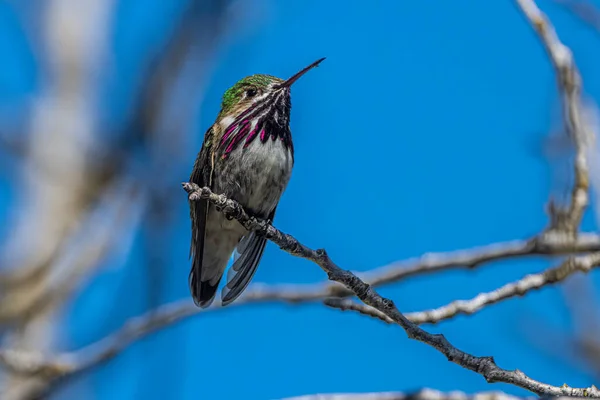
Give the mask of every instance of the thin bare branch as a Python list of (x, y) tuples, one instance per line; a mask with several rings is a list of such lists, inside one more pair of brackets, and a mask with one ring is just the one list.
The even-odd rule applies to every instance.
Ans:
[[(570, 257), (560, 265), (537, 274), (530, 274), (519, 280), (505, 285), (493, 291), (482, 293), (469, 300), (457, 300), (438, 308), (425, 311), (404, 314), (407, 318), (415, 324), (423, 324), (427, 323), (434, 324), (454, 317), (461, 314), (468, 315), (474, 314), (489, 305), (495, 304), (507, 299), (518, 296), (523, 296), (530, 291), (540, 289), (545, 286), (560, 282), (578, 271), (586, 273), (600, 265), (600, 253), (593, 253), (584, 256)], [(349, 299), (334, 298), (323, 301), (325, 305), (345, 311), (353, 311), (382, 320), (387, 323), (394, 323), (386, 315), (371, 307), (357, 303)]]
[(354, 311), (364, 315), (372, 317), (380, 320), (388, 324), (394, 324), (394, 320), (390, 318), (382, 312), (368, 305), (361, 303), (356, 302), (348, 298), (331, 298), (323, 300), (323, 304), (329, 307), (338, 309), (342, 311)]
[(507, 299), (518, 296), (523, 296), (527, 293), (534, 290), (538, 290), (546, 286), (560, 282), (564, 280), (571, 275), (577, 272), (587, 273), (592, 269), (600, 266), (600, 253), (594, 253), (577, 257), (569, 257), (560, 265), (540, 273), (528, 275), (518, 281), (507, 284), (493, 291), (479, 294), (475, 297), (469, 300), (456, 300), (447, 305), (434, 309), (425, 311), (406, 314), (407, 318), (417, 324), (432, 323), (434, 324), (454, 317), (460, 314), (467, 315), (474, 314), (486, 306), (498, 303)]
[[(360, 274), (362, 279), (374, 286), (379, 286), (400, 281), (413, 276), (446, 270), (477, 267), (485, 263), (513, 258), (546, 255), (559, 255), (600, 251), (600, 236), (590, 233), (580, 233), (577, 239), (556, 231), (550, 230), (528, 240), (516, 240), (498, 243), (480, 247), (444, 253), (429, 253), (417, 258), (398, 262)], [(344, 293), (336, 293), (341, 296)]]

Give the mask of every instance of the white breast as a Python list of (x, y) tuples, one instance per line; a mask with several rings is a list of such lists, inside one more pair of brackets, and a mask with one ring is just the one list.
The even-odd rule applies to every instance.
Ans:
[(280, 139), (273, 140), (269, 137), (266, 142), (262, 143), (258, 135), (245, 149), (243, 141), (231, 152), (228, 158), (218, 165), (221, 170), (215, 174), (216, 191), (240, 202), (243, 206), (248, 208), (263, 218), (267, 217), (277, 204), (290, 179), (293, 165), (293, 158), (290, 150), (286, 148)]
[(279, 139), (273, 140), (269, 138), (266, 143), (261, 143), (260, 138), (256, 138), (243, 152), (242, 161), (245, 171), (255, 171), (249, 174), (253, 178), (251, 184), (254, 188), (248, 192), (248, 205), (251, 209), (270, 211), (278, 202), (290, 179), (293, 165), (293, 158), (290, 150), (286, 148)]

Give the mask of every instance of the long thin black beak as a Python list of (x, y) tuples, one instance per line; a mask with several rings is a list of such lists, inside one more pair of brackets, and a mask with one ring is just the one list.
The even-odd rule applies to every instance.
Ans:
[(275, 88), (278, 89), (289, 87), (295, 82), (303, 75), (311, 69), (317, 66), (324, 60), (325, 60), (325, 57), (322, 58), (314, 62), (297, 73), (282, 83), (276, 86)]

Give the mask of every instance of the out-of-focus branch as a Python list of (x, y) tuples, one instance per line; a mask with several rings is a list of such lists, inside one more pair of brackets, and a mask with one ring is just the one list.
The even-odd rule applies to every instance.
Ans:
[(74, 352), (62, 354), (55, 357), (45, 356), (35, 353), (22, 352), (11, 349), (0, 350), (0, 362), (10, 370), (23, 375), (42, 375), (51, 380), (82, 372), (97, 365), (112, 359), (133, 342), (156, 331), (196, 314), (228, 309), (254, 303), (278, 301), (293, 304), (320, 300), (326, 288), (323, 284), (318, 287), (300, 288), (293, 286), (265, 286), (255, 283), (243, 296), (226, 309), (216, 305), (206, 309), (200, 309), (188, 300), (179, 301), (161, 306), (142, 315), (129, 319), (119, 330), (92, 344)]
[[(522, 328), (529, 344), (546, 355), (550, 355), (558, 362), (571, 365), (582, 373), (600, 380), (600, 340), (598, 333), (600, 326), (600, 315), (598, 311), (598, 300), (593, 281), (584, 276), (570, 280), (561, 288), (572, 322), (570, 326), (557, 327), (540, 320), (527, 319), (528, 323)], [(534, 333), (542, 328), (546, 333), (542, 340)]]
[[(152, 188), (147, 193), (148, 206), (143, 225), (147, 259), (146, 287), (149, 308), (153, 308), (160, 304), (162, 275), (166, 270), (165, 263), (171, 252), (162, 245), (171, 239), (170, 227), (174, 219), (178, 199), (176, 187), (177, 177), (180, 173), (181, 164), (172, 161), (186, 159), (187, 141), (193, 114), (198, 104), (210, 71), (209, 66), (212, 54), (226, 26), (228, 0), (213, 0), (209, 2), (189, 1), (181, 13), (173, 32), (162, 48), (150, 62), (146, 79), (142, 81), (133, 114), (125, 128), (126, 132), (125, 138), (143, 137), (150, 156), (143, 168), (150, 179), (147, 186)], [(185, 90), (176, 90), (181, 81), (185, 81)], [(173, 115), (172, 109), (177, 109), (177, 115)], [(194, 63), (194, 68), (189, 68), (190, 63)]]
[(86, 13), (79, 13), (78, 17), (71, 18), (78, 10), (65, 11), (64, 0), (55, 0), (47, 3), (43, 9), (45, 34), (44, 53), (40, 55), (48, 68), (48, 81), (44, 88), (44, 93), (37, 101), (33, 110), (31, 128), (27, 150), (27, 156), (33, 163), (53, 170), (61, 178), (59, 185), (55, 180), (43, 179), (34, 171), (26, 170), (25, 184), (30, 187), (23, 199), (22, 218), (7, 247), (19, 270), (18, 274), (25, 276), (34, 275), (27, 270), (39, 270), (52, 263), (47, 262), (60, 248), (63, 240), (75, 228), (87, 206), (85, 197), (89, 185), (94, 183), (89, 178), (87, 161), (88, 153), (94, 139), (93, 91), (94, 86), (89, 79), (86, 62), (97, 63), (97, 59), (89, 56), (92, 48), (99, 50), (99, 43), (91, 44), (106, 18), (105, 10), (89, 5), (89, 14), (94, 14), (95, 23), (85, 24)]
[[(69, 257), (69, 245), (95, 200), (90, 194), (103, 184), (92, 171), (89, 156), (95, 143), (97, 66), (101, 64), (104, 53), (103, 41), (112, 12), (112, 1), (88, 1), (83, 7), (66, 0), (50, 0), (40, 7), (40, 24), (35, 28), (42, 31), (38, 56), (44, 72), (41, 94), (34, 104), (29, 135), (22, 135), (27, 137), (27, 157), (33, 165), (51, 168), (54, 177), (59, 177), (58, 181), (25, 166), (22, 182), (26, 188), (20, 197), (19, 218), (6, 246), (6, 260), (10, 260), (11, 270), (3, 271), (2, 306), (1, 324), (8, 329), (4, 337), (4, 345), (15, 350), (46, 353), (54, 346), (55, 327), (54, 320), (65, 297), (69, 297), (70, 293), (64, 284), (57, 284), (57, 274), (63, 272), (63, 281), (68, 282), (84, 273), (81, 268), (91, 269), (97, 262), (59, 263)], [(42, 376), (30, 376), (8, 373), (4, 376), (1, 397), (8, 400), (34, 398), (47, 386)], [(100, 257), (99, 251), (86, 252), (83, 256)]]
[(553, 0), (558, 4), (559, 4), (579, 18), (588, 25), (598, 32), (600, 32), (600, 12), (590, 1), (584, 0)]
[(563, 114), (565, 122), (566, 130), (574, 144), (576, 150), (574, 165), (575, 181), (571, 196), (571, 200), (568, 208), (562, 216), (564, 225), (560, 226), (569, 234), (576, 235), (588, 202), (589, 176), (588, 165), (588, 148), (593, 144), (595, 139), (592, 131), (586, 123), (581, 97), (582, 80), (570, 49), (561, 42), (548, 18), (542, 13), (533, 0), (516, 0), (516, 2), (537, 33), (548, 54), (557, 75), (558, 86), (562, 96)]
[[(167, 183), (173, 181), (165, 171), (165, 160), (181, 159), (179, 152), (185, 148), (183, 118), (172, 120), (175, 130), (164, 117), (165, 110), (173, 100), (171, 92), (175, 82), (181, 78), (181, 69), (192, 58), (200, 58), (205, 65), (220, 33), (214, 26), (222, 23), (228, 0), (215, 0), (209, 8), (206, 3), (190, 1), (188, 9), (183, 12), (181, 23), (175, 23), (175, 32), (151, 65), (132, 108), (131, 118), (114, 143), (110, 139), (104, 143), (94, 135), (97, 107), (94, 90), (102, 53), (104, 40), (109, 36), (112, 1), (89, 4), (82, 8), (63, 0), (52, 0), (39, 8), (40, 22), (34, 27), (45, 26), (47, 33), (38, 36), (41, 61), (47, 76), (47, 86), (33, 116), (34, 129), (28, 144), (11, 148), (22, 157), (21, 165), (27, 174), (34, 194), (28, 193), (23, 198), (33, 204), (33, 211), (24, 206), (23, 219), (17, 226), (25, 235), (13, 235), (16, 247), (36, 250), (27, 262), (13, 256), (15, 268), (0, 275), (1, 294), (0, 323), (10, 326), (18, 325), (14, 332), (23, 337), (21, 326), (34, 326), (29, 322), (42, 314), (45, 323), (28, 330), (48, 340), (48, 346), (20, 346), (14, 341), (6, 343), (6, 355), (20, 355), (24, 357), (2, 357), (7, 364), (27, 368), (9, 368), (6, 375), (20, 381), (10, 386), (3, 385), (2, 399), (33, 399), (46, 391), (56, 376), (65, 374), (69, 364), (44, 363), (40, 357), (29, 357), (33, 354), (48, 354), (56, 310), (76, 291), (84, 276), (88, 276), (103, 260), (119, 238), (111, 233), (125, 231), (124, 223), (130, 222), (144, 205), (150, 203), (150, 209), (143, 221), (152, 221), (153, 216), (161, 218), (174, 207), (165, 203), (165, 195), (175, 202), (173, 187)], [(97, 211), (99, 202), (118, 185), (129, 178), (128, 173), (141, 165), (145, 167), (136, 169), (142, 173), (132, 186), (123, 185), (106, 205), (117, 217), (117, 223), (110, 228), (111, 217), (104, 214), (97, 223), (89, 211)], [(208, 69), (195, 68), (190, 79), (197, 91), (186, 85), (185, 96), (202, 92), (201, 76), (208, 74)], [(45, 255), (44, 248), (26, 240), (36, 236), (30, 232), (32, 223), (36, 234), (54, 250)], [(150, 151), (150, 159), (136, 165), (142, 147)], [(167, 230), (155, 225), (148, 230), (154, 235), (169, 235)], [(153, 190), (142, 194), (143, 202), (135, 198), (140, 187), (146, 190), (151, 185)], [(182, 103), (192, 110), (197, 103), (196, 99)], [(168, 236), (153, 238), (154, 242), (163, 243)], [(155, 252), (160, 246), (150, 243), (148, 248)], [(150, 274), (149, 283), (162, 281)], [(152, 292), (151, 298), (160, 301), (160, 297)], [(146, 176), (151, 177), (152, 183), (144, 182)], [(36, 157), (35, 149), (45, 157)]]
[[(574, 60), (571, 50), (561, 42), (547, 17), (542, 13), (533, 0), (516, 0), (519, 7), (536, 32), (545, 48), (555, 70), (563, 108), (563, 116), (567, 133), (575, 148), (574, 170), (575, 180), (568, 209), (552, 213), (556, 221), (563, 220), (563, 230), (572, 235), (576, 235), (583, 215), (588, 204), (588, 186), (592, 186), (598, 196), (600, 181), (599, 173), (600, 163), (600, 155), (597, 148), (595, 132), (593, 128), (598, 124), (597, 118), (598, 110), (595, 105), (585, 106), (581, 95), (582, 89), (582, 79)], [(555, 0), (598, 31), (600, 27), (600, 13), (590, 2), (575, 0)], [(575, 344), (587, 354), (597, 354), (596, 330), (593, 330), (592, 340), (585, 336), (581, 342)]]

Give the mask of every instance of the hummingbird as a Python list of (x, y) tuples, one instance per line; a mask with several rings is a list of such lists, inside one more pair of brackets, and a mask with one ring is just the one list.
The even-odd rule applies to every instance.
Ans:
[[(215, 193), (224, 195), (242, 205), (249, 215), (272, 222), (280, 199), (290, 179), (294, 161), (294, 151), (290, 127), (291, 97), (291, 86), (304, 74), (321, 63), (326, 58), (321, 58), (285, 80), (270, 75), (256, 74), (241, 79), (224, 93), (220, 110), (214, 124), (206, 131), (201, 149), (196, 158), (191, 175), (190, 181), (202, 187), (207, 186)], [(248, 285), (255, 273), (266, 246), (266, 238), (248, 231), (236, 220), (229, 220), (206, 200), (189, 201), (192, 230), (190, 253), (192, 263), (189, 278), (190, 292), (196, 305), (204, 309), (211, 305), (231, 255), (235, 251), (233, 263), (227, 275), (227, 282), (221, 293), (222, 305), (226, 306), (238, 298)]]

